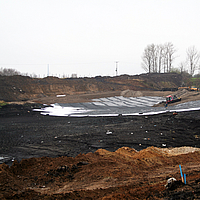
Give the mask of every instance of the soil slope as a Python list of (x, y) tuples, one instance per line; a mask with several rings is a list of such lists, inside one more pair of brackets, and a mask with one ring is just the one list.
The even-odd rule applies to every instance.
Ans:
[(115, 77), (105, 77), (85, 78), (81, 78), (73, 79), (69, 78), (65, 79), (60, 79), (56, 77), (49, 77), (41, 79), (37, 78), (33, 78), (20, 76), (0, 76), (0, 100), (9, 101), (25, 101), (45, 97), (54, 97), (61, 94), (65, 95), (80, 94), (92, 93), (101, 92), (113, 92), (114, 95), (119, 94), (119, 91), (127, 90), (127, 89), (136, 91), (137, 90), (161, 90), (163, 87), (176, 88), (180, 86), (182, 82), (182, 76), (178, 74), (145, 74), (141, 75), (135, 76), (130, 76), (126, 75)]
[[(150, 147), (139, 152), (127, 147), (123, 147), (114, 152), (110, 152), (102, 149), (97, 150), (95, 153), (81, 154), (74, 158), (67, 157), (53, 158), (44, 157), (40, 158), (23, 159), (20, 163), (14, 162), (10, 168), (4, 164), (0, 165), (0, 198), (3, 199), (161, 199), (165, 198), (176, 199), (198, 199), (200, 196), (200, 150), (191, 153), (178, 155), (169, 154), (158, 148)], [(166, 191), (164, 186), (168, 177), (173, 177), (180, 181), (179, 165), (181, 164), (184, 173), (187, 174), (187, 184), (185, 185), (179, 181), (173, 191)]]

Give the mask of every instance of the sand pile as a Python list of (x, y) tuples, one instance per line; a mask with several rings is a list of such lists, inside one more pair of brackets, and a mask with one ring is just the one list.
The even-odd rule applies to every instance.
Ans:
[(143, 96), (142, 92), (141, 91), (137, 91), (129, 90), (129, 89), (121, 92), (121, 96), (128, 97), (139, 97)]
[(163, 152), (168, 154), (172, 156), (183, 154), (192, 153), (196, 151), (200, 151), (200, 148), (188, 147), (179, 147), (177, 148), (168, 148), (158, 149), (161, 150)]

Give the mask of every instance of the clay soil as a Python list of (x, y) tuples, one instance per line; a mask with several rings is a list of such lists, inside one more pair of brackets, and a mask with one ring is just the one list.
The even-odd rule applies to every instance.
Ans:
[[(81, 118), (59, 117), (43, 116), (36, 112), (31, 111), (33, 107), (40, 107), (40, 104), (27, 104), (21, 105), (8, 105), (0, 109), (0, 155), (12, 157), (14, 161), (8, 160), (4, 163), (0, 165), (0, 199), (200, 199), (200, 150), (200, 111), (185, 112), (179, 113), (168, 113), (150, 116), (137, 116), (99, 117), (93, 118), (87, 117)], [(164, 187), (166, 180), (172, 176), (178, 180), (174, 188), (168, 190)], [(182, 184), (178, 165), (182, 166), (183, 173), (187, 175), (187, 184)]]

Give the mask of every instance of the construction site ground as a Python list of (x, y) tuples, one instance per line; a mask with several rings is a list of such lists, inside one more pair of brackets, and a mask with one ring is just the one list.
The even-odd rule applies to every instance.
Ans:
[[(200, 111), (196, 111), (177, 113), (168, 113), (150, 116), (129, 116), (107, 117), (85, 117), (81, 118), (59, 117), (43, 116), (36, 112), (31, 111), (34, 107), (37, 108), (43, 106), (40, 104), (32, 104), (23, 102), (23, 104), (11, 104), (0, 109), (0, 157), (7, 156), (5, 163), (0, 165), (0, 199), (200, 199), (200, 193)], [(61, 98), (53, 97), (49, 97), (32, 100), (38, 103), (56, 103), (58, 100), (66, 103), (77, 102), (86, 102), (91, 99), (112, 96), (121, 95), (121, 92), (100, 92), (102, 93), (78, 94), (71, 95)], [(182, 95), (182, 102), (189, 101), (199, 100), (199, 93), (186, 91)], [(161, 92), (141, 91), (142, 95), (147, 96), (165, 96), (172, 93), (167, 91), (162, 93)], [(173, 189), (167, 190), (164, 186), (166, 183), (167, 179), (173, 177), (177, 179), (177, 183)], [(179, 166), (180, 164), (187, 178), (187, 184), (182, 184), (180, 175)]]
[[(58, 97), (56, 95), (47, 97), (36, 98), (26, 101), (31, 103), (34, 102), (45, 104), (62, 103), (73, 103), (88, 102), (93, 100), (91, 99), (96, 99), (105, 97), (122, 96), (124, 91), (111, 91), (107, 92), (100, 92), (90, 93), (74, 94)], [(168, 95), (175, 95), (182, 98), (181, 102), (177, 102), (172, 105), (176, 105), (180, 103), (184, 103), (186, 102), (200, 100), (200, 92), (193, 91), (189, 91), (184, 89), (183, 90), (173, 91), (137, 91), (127, 90), (127, 94), (123, 96), (129, 97), (148, 96), (153, 96), (164, 97), (164, 98)], [(164, 106), (162, 105), (156, 105), (159, 106)], [(21, 102), (24, 103), (24, 102), (25, 101)]]

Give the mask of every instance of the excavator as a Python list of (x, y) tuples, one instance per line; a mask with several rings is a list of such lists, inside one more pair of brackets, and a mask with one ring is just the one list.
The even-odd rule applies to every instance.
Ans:
[(176, 102), (181, 101), (181, 100), (180, 96), (179, 99), (176, 95), (172, 96), (173, 95), (168, 95), (166, 98), (166, 102), (167, 104)]
[(199, 88), (192, 86), (191, 88), (190, 86), (190, 91), (199, 91)]
[(185, 89), (189, 91), (199, 91), (199, 88), (198, 88), (194, 86), (190, 86), (188, 87), (179, 87), (178, 90)]

